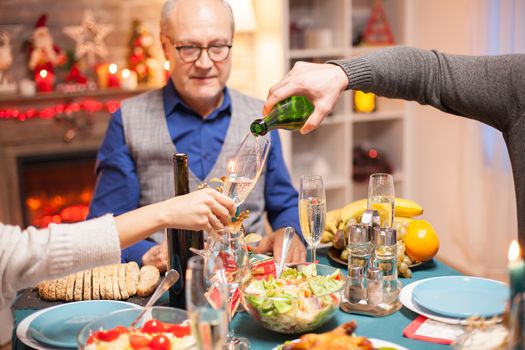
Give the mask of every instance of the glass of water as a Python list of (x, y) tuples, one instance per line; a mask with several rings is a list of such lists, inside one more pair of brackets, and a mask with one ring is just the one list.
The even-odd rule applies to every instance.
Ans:
[(381, 223), (380, 222), (381, 227), (392, 228), (394, 220), (395, 210), (395, 197), (393, 176), (391, 174), (383, 173), (375, 173), (370, 176), (368, 191), (368, 209), (377, 210), (379, 214)]

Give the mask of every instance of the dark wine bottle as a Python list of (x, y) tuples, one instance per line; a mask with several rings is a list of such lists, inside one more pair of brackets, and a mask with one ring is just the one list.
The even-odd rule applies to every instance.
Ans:
[(297, 130), (301, 128), (314, 110), (313, 104), (304, 96), (292, 96), (282, 101), (278, 102), (271, 112), (262, 119), (257, 119), (252, 122), (250, 129), (253, 135), (258, 136), (262, 136), (272, 130), (276, 129)]
[[(204, 249), (203, 232), (180, 229), (167, 228), (168, 254), (169, 257), (168, 268), (177, 270), (180, 275), (180, 279), (169, 289), (169, 300), (170, 306), (185, 309), (186, 303), (184, 290), (185, 276), (188, 261), (192, 254), (189, 248)], [(174, 169), (174, 180), (175, 196), (182, 195), (189, 193), (188, 159), (186, 153), (177, 153), (173, 155)]]

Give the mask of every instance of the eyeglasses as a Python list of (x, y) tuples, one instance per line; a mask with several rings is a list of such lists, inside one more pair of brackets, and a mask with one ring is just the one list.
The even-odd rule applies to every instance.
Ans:
[(218, 63), (224, 61), (228, 58), (232, 45), (211, 45), (207, 47), (201, 46), (187, 45), (175, 46), (175, 45), (170, 37), (166, 35), (166, 37), (169, 41), (175, 48), (178, 52), (179, 56), (183, 62), (190, 63), (197, 61), (200, 57), (204, 48), (207, 51), (208, 57), (214, 62)]
[(221, 62), (227, 59), (229, 55), (232, 45), (212, 45), (207, 47), (193, 46), (176, 46), (176, 48), (182, 61), (187, 63), (191, 63), (197, 61), (200, 57), (202, 53), (202, 50), (206, 50), (209, 58), (214, 62)]

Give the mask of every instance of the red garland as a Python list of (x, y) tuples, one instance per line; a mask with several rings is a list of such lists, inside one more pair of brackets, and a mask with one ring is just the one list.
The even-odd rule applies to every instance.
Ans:
[(91, 99), (75, 102), (68, 104), (60, 104), (37, 110), (33, 108), (28, 109), (22, 112), (18, 109), (0, 109), (0, 119), (17, 119), (20, 121), (24, 121), (27, 119), (37, 118), (44, 119), (51, 119), (58, 115), (63, 113), (68, 114), (84, 111), (93, 113), (94, 112), (98, 112), (104, 109), (106, 112), (113, 113), (119, 108), (120, 102), (112, 100), (104, 103)]

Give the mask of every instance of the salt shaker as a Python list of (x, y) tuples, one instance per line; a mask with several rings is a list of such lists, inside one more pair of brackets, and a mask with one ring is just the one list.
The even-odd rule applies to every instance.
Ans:
[(365, 275), (370, 263), (370, 259), (373, 252), (373, 244), (371, 236), (367, 226), (359, 224), (355, 224), (350, 226), (348, 238), (348, 249), (349, 253), (348, 260), (348, 266), (354, 265), (361, 266)]
[(383, 274), (383, 298), (382, 303), (387, 304), (391, 304), (396, 302), (399, 295), (400, 287), (397, 275), (397, 235), (395, 229), (382, 227), (374, 227), (374, 240), (375, 248), (374, 253), (373, 266), (382, 270)]
[(348, 270), (347, 286), (345, 293), (345, 297), (350, 303), (355, 304), (359, 303), (361, 300), (365, 299), (363, 275), (363, 270), (362, 266), (356, 265), (349, 265)]
[(374, 267), (370, 267), (367, 272), (367, 304), (372, 307), (379, 305), (382, 301), (382, 296), (383, 292), (382, 289), (383, 277), (383, 273), (381, 269)]

